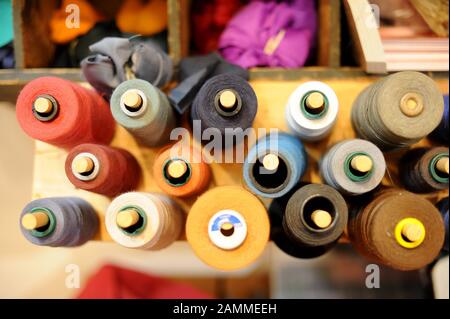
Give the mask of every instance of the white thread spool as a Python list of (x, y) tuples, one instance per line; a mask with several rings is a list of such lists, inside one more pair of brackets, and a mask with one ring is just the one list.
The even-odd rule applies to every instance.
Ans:
[(208, 227), (208, 235), (213, 244), (222, 249), (227, 250), (232, 250), (240, 246), (246, 238), (247, 234), (247, 226), (244, 217), (236, 211), (232, 210), (221, 210), (211, 217)]
[[(333, 89), (324, 83), (316, 81), (310, 81), (299, 86), (290, 96), (287, 103), (285, 114), (288, 126), (292, 132), (296, 134), (302, 139), (308, 141), (317, 141), (326, 137), (331, 131), (336, 121), (339, 108), (339, 104), (338, 99)], [(318, 105), (316, 101), (310, 105), (310, 109), (316, 109), (324, 108), (320, 115), (311, 114), (311, 116), (307, 116), (307, 110), (308, 106), (302, 104), (303, 100), (307, 105), (308, 96), (316, 93), (321, 94), (323, 98), (323, 106)]]
[[(179, 238), (184, 225), (184, 214), (176, 203), (166, 195), (151, 193), (129, 192), (121, 195), (112, 201), (107, 210), (105, 221), (107, 230), (113, 240), (125, 247), (153, 250), (163, 249), (171, 244)], [(128, 233), (126, 229), (122, 229), (118, 224), (117, 215), (125, 209), (134, 209), (145, 216), (140, 216), (142, 225), (139, 230), (133, 233)]]

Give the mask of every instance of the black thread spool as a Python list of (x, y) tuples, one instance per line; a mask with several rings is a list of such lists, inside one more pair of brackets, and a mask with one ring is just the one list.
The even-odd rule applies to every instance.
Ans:
[(21, 230), (25, 238), (35, 245), (57, 247), (72, 247), (82, 245), (94, 237), (98, 230), (99, 224), (98, 216), (91, 205), (83, 199), (74, 197), (53, 197), (34, 200), (26, 205), (21, 214), (20, 221)]
[(348, 209), (344, 199), (338, 192), (329, 186), (320, 184), (310, 184), (302, 187), (292, 194), (273, 201), (269, 209), (269, 213), (271, 222), (271, 238), (279, 248), (289, 255), (299, 258), (314, 258), (322, 255), (331, 249), (335, 245), (342, 234), (347, 223), (348, 213)]
[(449, 184), (449, 153), (448, 148), (442, 147), (437, 147), (433, 148), (416, 148), (408, 151), (400, 160), (400, 177), (405, 188), (413, 192), (420, 193), (424, 193), (447, 189)]
[[(221, 135), (224, 142), (226, 139), (226, 134), (233, 136), (233, 132), (229, 132), (225, 129), (240, 129), (245, 130), (252, 126), (257, 110), (257, 97), (250, 84), (239, 76), (232, 74), (220, 74), (209, 79), (201, 88), (194, 100), (191, 110), (191, 117), (195, 129), (195, 121), (200, 120), (201, 130), (202, 133), (209, 128), (217, 130)], [(234, 144), (238, 144), (242, 141), (237, 134)]]

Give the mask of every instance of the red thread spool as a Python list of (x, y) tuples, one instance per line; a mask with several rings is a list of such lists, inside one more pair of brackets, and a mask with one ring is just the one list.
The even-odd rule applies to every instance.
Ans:
[(71, 150), (66, 159), (65, 166), (66, 175), (72, 184), (78, 188), (104, 195), (114, 197), (122, 193), (136, 189), (140, 179), (141, 173), (140, 166), (132, 154), (125, 150), (98, 144), (81, 144)]
[(209, 166), (203, 159), (201, 151), (193, 147), (182, 147), (175, 145), (162, 150), (157, 157), (154, 163), (153, 170), (153, 176), (156, 183), (164, 192), (170, 195), (178, 197), (188, 197), (200, 193), (206, 189), (210, 181), (211, 174)]
[(16, 105), (16, 114), (18, 122), (27, 135), (35, 139), (66, 149), (70, 149), (77, 145), (84, 143), (94, 143), (109, 144), (114, 135), (115, 127), (115, 122), (111, 114), (108, 103), (95, 92), (79, 85), (66, 80), (54, 77), (43, 77), (30, 81), (20, 92)]

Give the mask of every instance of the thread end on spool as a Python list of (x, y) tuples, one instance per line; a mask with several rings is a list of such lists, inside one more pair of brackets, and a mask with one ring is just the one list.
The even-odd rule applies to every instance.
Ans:
[(94, 168), (94, 163), (92, 159), (88, 157), (78, 157), (80, 158), (75, 158), (73, 162), (73, 168), (76, 173), (81, 174), (85, 174), (92, 171)]
[(45, 226), (49, 223), (49, 218), (47, 214), (43, 212), (36, 212), (32, 213), (28, 213), (23, 216), (21, 222), (22, 226), (26, 229), (31, 231)]
[(266, 154), (263, 158), (263, 162), (262, 160), (263, 165), (266, 170), (273, 171), (277, 169), (280, 163), (279, 158), (279, 157), (274, 154), (268, 153), (270, 154)]
[(139, 220), (139, 214), (136, 210), (132, 209), (128, 209), (121, 211), (117, 214), (116, 218), (116, 222), (119, 227), (123, 229), (124, 229), (128, 228), (137, 224)]
[(365, 155), (358, 155), (354, 157), (353, 157), (351, 161), (351, 167), (355, 170), (361, 173), (367, 173), (371, 171), (373, 167), (373, 162), (371, 158), (369, 156)]
[(315, 210), (311, 215), (311, 219), (318, 228), (324, 229), (330, 226), (332, 222), (332, 217), (330, 213), (326, 211), (322, 210)]

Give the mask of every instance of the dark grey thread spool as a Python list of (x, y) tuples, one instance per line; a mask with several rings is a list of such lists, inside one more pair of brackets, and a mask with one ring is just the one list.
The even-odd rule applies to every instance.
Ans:
[(337, 191), (327, 185), (315, 184), (310, 184), (300, 188), (294, 193), (274, 200), (269, 208), (269, 212), (271, 223), (271, 238), (279, 248), (289, 255), (299, 258), (314, 258), (322, 255), (331, 249), (337, 242), (344, 230), (348, 217), (348, 209), (344, 199)]
[(115, 120), (132, 134), (140, 144), (150, 147), (160, 146), (166, 144), (169, 140), (171, 130), (175, 128), (176, 123), (173, 111), (165, 94), (144, 80), (134, 79), (122, 83), (115, 89), (111, 98), (111, 110)]
[(359, 137), (369, 140), (385, 151), (408, 147), (429, 134), (438, 126), (442, 117), (444, 104), (441, 94), (433, 80), (423, 74), (416, 72), (407, 71), (390, 75), (376, 82), (364, 90), (354, 102), (352, 110), (352, 124)]
[(436, 147), (434, 148), (416, 148), (406, 152), (400, 161), (399, 167), (401, 180), (406, 189), (418, 193), (424, 193), (447, 189), (449, 185), (449, 152), (447, 147)]
[[(209, 128), (217, 129), (221, 134), (225, 139), (225, 129), (228, 128), (234, 129), (238, 128), (245, 130), (252, 126), (257, 110), (257, 98), (255, 93), (247, 81), (236, 75), (232, 74), (220, 74), (209, 79), (201, 88), (194, 100), (191, 110), (191, 120), (201, 120), (201, 128), (202, 132)], [(229, 98), (223, 98), (224, 92)], [(226, 101), (225, 105), (222, 101)]]
[[(29, 241), (36, 245), (56, 247), (72, 247), (81, 245), (92, 239), (98, 230), (99, 224), (98, 216), (91, 205), (83, 199), (74, 197), (54, 197), (35, 200), (26, 205), (21, 214), (20, 220), (22, 233)], [(33, 227), (33, 222), (25, 221), (31, 217), (34, 221), (39, 220)]]

